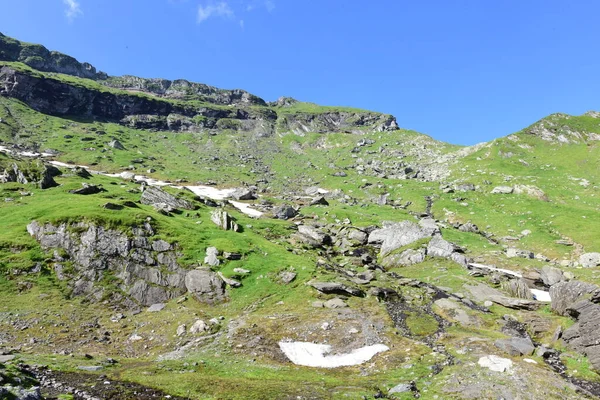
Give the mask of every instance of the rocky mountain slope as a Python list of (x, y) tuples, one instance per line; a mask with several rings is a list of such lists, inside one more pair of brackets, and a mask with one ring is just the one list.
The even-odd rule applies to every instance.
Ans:
[(517, 133), (471, 147), (454, 146), (397, 126), (394, 116), (343, 107), (324, 107), (283, 97), (272, 103), (241, 90), (224, 90), (182, 80), (111, 77), (65, 55), (0, 35), (0, 304), (0, 398), (143, 398), (244, 399), (283, 398), (580, 399), (600, 396), (599, 296), (600, 238), (600, 120), (594, 111), (581, 116), (554, 114)]

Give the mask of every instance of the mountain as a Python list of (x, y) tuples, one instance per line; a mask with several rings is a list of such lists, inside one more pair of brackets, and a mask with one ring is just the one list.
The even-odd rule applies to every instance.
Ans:
[(468, 148), (447, 144), (417, 132), (399, 128), (394, 116), (346, 107), (321, 106), (284, 97), (272, 103), (242, 90), (226, 90), (187, 81), (108, 76), (87, 63), (0, 34), (0, 397), (17, 398), (157, 398), (227, 399), (302, 398), (467, 398), (578, 399), (600, 395), (599, 295), (600, 238), (600, 114), (592, 111), (581, 116), (553, 114), (516, 133)]

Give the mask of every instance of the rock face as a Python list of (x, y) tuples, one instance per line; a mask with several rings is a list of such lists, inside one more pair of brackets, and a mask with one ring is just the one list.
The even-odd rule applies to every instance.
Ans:
[[(51, 263), (59, 279), (68, 281), (74, 295), (82, 295), (94, 300), (101, 300), (106, 293), (101, 281), (109, 276), (116, 278), (121, 293), (111, 293), (113, 300), (132, 306), (138, 304), (146, 306), (167, 301), (185, 293), (189, 287), (187, 275), (193, 272), (190, 282), (199, 282), (193, 277), (199, 273), (192, 271), (188, 272), (177, 264), (177, 259), (182, 255), (175, 246), (161, 240), (153, 240), (154, 230), (149, 224), (131, 227), (132, 237), (122, 232), (87, 223), (61, 224), (57, 226), (33, 221), (27, 227), (29, 234), (35, 238), (45, 250), (59, 249), (65, 252), (74, 269), (69, 273), (65, 264), (66, 260), (56, 252)], [(218, 289), (222, 283), (214, 274), (216, 281), (212, 282), (210, 288), (217, 288), (215, 293), (210, 293), (209, 286), (204, 285), (200, 298), (221, 299), (224, 293)], [(210, 273), (205, 276), (213, 277)], [(191, 284), (193, 288), (199, 286)]]
[(93, 66), (87, 63), (81, 63), (72, 57), (55, 51), (50, 51), (43, 46), (34, 44), (24, 43), (0, 34), (0, 60), (9, 61), (21, 62), (40, 71), (53, 72), (77, 76), (82, 78), (97, 79), (104, 79), (107, 75), (101, 72), (97, 72)]
[(549, 291), (551, 299), (551, 306), (554, 311), (561, 315), (566, 315), (568, 307), (580, 300), (585, 296), (595, 291), (598, 287), (592, 284), (574, 280), (570, 281), (566, 281), (560, 282), (552, 286)]
[(195, 206), (190, 202), (186, 200), (179, 199), (172, 195), (157, 187), (151, 186), (145, 187), (145, 189), (141, 197), (140, 202), (143, 204), (157, 206), (163, 205), (169, 207), (173, 209), (177, 209), (194, 210)]
[(4, 170), (0, 175), (0, 183), (6, 183), (13, 182), (22, 184), (35, 183), (42, 189), (46, 189), (58, 186), (58, 185), (53, 178), (61, 173), (56, 167), (45, 165), (40, 170), (40, 165), (35, 166), (38, 168), (29, 169), (26, 171), (22, 171), (20, 167), (14, 162), (10, 167), (4, 169)]

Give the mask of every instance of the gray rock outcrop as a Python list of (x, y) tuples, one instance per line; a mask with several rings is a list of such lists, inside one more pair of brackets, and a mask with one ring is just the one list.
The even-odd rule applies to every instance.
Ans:
[[(157, 303), (162, 303), (185, 293), (188, 286), (188, 280), (192, 281), (191, 287), (202, 295), (196, 298), (222, 299), (225, 293), (218, 289), (223, 282), (215, 275), (216, 284), (203, 286), (195, 283), (194, 274), (188, 279), (189, 272), (180, 266), (176, 261), (181, 255), (176, 246), (168, 243), (161, 239), (153, 240), (154, 230), (148, 223), (131, 227), (131, 236), (120, 231), (84, 222), (71, 224), (64, 223), (59, 225), (43, 224), (33, 221), (27, 227), (28, 233), (36, 239), (44, 250), (60, 249), (66, 253), (73, 267), (72, 273), (65, 266), (65, 259), (56, 252), (51, 264), (59, 279), (67, 281), (74, 295), (86, 296), (92, 300), (99, 300), (107, 296), (126, 305), (133, 306), (137, 304), (148, 306)], [(114, 292), (108, 292), (101, 282), (108, 277), (115, 278), (118, 290)], [(215, 293), (210, 293), (210, 287), (217, 288)], [(196, 290), (198, 286), (203, 287), (200, 291)]]
[(582, 267), (587, 268), (593, 268), (599, 266), (600, 266), (600, 253), (596, 252), (592, 253), (586, 253), (581, 255), (579, 259), (579, 262)]
[(218, 275), (207, 268), (199, 268), (188, 272), (185, 277), (185, 286), (189, 292), (193, 294), (198, 301), (210, 304), (221, 302), (226, 299), (225, 284), (221, 278)]
[(155, 206), (158, 205), (165, 205), (173, 209), (177, 209), (194, 210), (195, 206), (190, 202), (186, 200), (176, 198), (176, 197), (157, 187), (153, 186), (147, 186), (144, 190), (141, 197), (140, 202), (143, 204)]
[(430, 237), (439, 230), (435, 224), (431, 224), (426, 220), (421, 220), (419, 224), (409, 221), (404, 221), (397, 223), (384, 223), (384, 227), (371, 232), (368, 238), (368, 244), (381, 244), (380, 256), (385, 256), (397, 249), (415, 242), (421, 239)]
[(236, 232), (238, 232), (240, 229), (238, 225), (235, 221), (226, 211), (219, 209), (211, 211), (211, 221), (222, 229), (225, 230), (230, 230)]

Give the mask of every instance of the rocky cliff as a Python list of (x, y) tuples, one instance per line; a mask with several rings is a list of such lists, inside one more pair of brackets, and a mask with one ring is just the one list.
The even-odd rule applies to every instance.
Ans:
[[(372, 112), (321, 107), (307, 112), (292, 112), (276, 103), (267, 104), (264, 100), (243, 90), (226, 90), (184, 80), (147, 79), (131, 76), (112, 77), (100, 72), (88, 63), (80, 63), (75, 59), (61, 53), (48, 51), (44, 46), (24, 43), (0, 34), (0, 95), (20, 100), (39, 112), (57, 116), (67, 116), (116, 122), (136, 128), (143, 129), (198, 132), (227, 130), (252, 132), (266, 137), (277, 131), (301, 134), (305, 132), (348, 132), (359, 133), (364, 129), (379, 131), (391, 131), (398, 128), (394, 116)], [(56, 73), (74, 76), (81, 79), (66, 78)], [(25, 68), (22, 63), (34, 69)]]
[(149, 305), (166, 301), (189, 292), (202, 302), (213, 303), (225, 300), (224, 282), (214, 273), (207, 269), (186, 270), (176, 262), (181, 255), (177, 245), (152, 237), (156, 234), (148, 221), (140, 226), (132, 226), (129, 235), (121, 231), (83, 222), (70, 224), (64, 223), (58, 225), (44, 224), (34, 221), (27, 226), (28, 233), (37, 240), (43, 249), (53, 252), (52, 265), (59, 279), (66, 281), (71, 288), (74, 296), (86, 296), (92, 300), (99, 301), (106, 297), (114, 302), (133, 308), (138, 305)]

